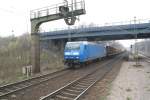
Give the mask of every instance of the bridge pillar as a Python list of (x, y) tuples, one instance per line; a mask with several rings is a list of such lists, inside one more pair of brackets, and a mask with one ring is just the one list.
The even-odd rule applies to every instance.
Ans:
[(60, 49), (60, 50), (63, 54), (64, 51), (64, 47), (66, 42), (65, 40), (61, 40)]
[(31, 53), (32, 67), (32, 72), (35, 73), (39, 73), (40, 71), (40, 36), (38, 32), (39, 27), (41, 24), (42, 23), (37, 23), (37, 21), (32, 21), (31, 26), (31, 42), (32, 48), (31, 46), (31, 51), (32, 55)]

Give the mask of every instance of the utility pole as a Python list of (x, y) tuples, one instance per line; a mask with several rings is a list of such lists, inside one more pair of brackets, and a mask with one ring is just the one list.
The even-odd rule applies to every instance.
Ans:
[(138, 50), (137, 39), (137, 35), (135, 31), (136, 31), (136, 26), (135, 28), (136, 24), (136, 20), (137, 22), (136, 17), (134, 17), (134, 28), (135, 36), (135, 40), (134, 53), (135, 53), (134, 57), (135, 61), (135, 66), (139, 66), (140, 65), (139, 62), (139, 57)]
[[(71, 35), (70, 31), (69, 31), (68, 36), (68, 41), (71, 42)], [(68, 30), (70, 30), (71, 30), (70, 27), (71, 26), (68, 26)]]

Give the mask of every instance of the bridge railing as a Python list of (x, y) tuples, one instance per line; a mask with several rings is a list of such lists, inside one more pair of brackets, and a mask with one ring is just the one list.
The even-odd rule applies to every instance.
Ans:
[(133, 27), (135, 23), (136, 25), (139, 24), (150, 23), (150, 19), (137, 19), (139, 20), (134, 21), (136, 20), (124, 21), (118, 22), (106, 23), (99, 25), (100, 24), (95, 24), (83, 25), (70, 27), (68, 28), (69, 27), (63, 28), (56, 28), (53, 30), (51, 30), (52, 34), (54, 32), (55, 33), (59, 33), (59, 31), (64, 32), (65, 31), (66, 33), (66, 30), (69, 34), (69, 30), (73, 30), (71, 31), (75, 30), (75, 31), (79, 29), (79, 30), (83, 31), (81, 30), (94, 30), (92, 29), (98, 30), (100, 28), (107, 28), (108, 25), (109, 28), (114, 26), (118, 27), (116, 26), (127, 25), (131, 25)]
[(50, 15), (57, 14), (59, 13), (59, 7), (62, 6), (67, 6), (69, 8), (69, 12), (70, 10), (74, 10), (85, 9), (85, 4), (83, 0), (81, 0), (81, 1), (73, 3), (67, 5), (65, 2), (54, 5), (41, 8), (33, 10), (30, 11), (30, 19), (33, 19), (42, 17)]
[(106, 23), (102, 26), (110, 26), (123, 25), (129, 25), (132, 24), (130, 25), (135, 24), (139, 24), (146, 23), (150, 23), (150, 19), (137, 19), (135, 20), (126, 21), (116, 22)]

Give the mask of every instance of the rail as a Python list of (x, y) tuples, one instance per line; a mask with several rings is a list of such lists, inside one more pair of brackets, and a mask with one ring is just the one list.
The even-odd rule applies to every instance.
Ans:
[(139, 52), (141, 56), (145, 58), (146, 62), (150, 63), (150, 57), (146, 56), (144, 53), (140, 52)]

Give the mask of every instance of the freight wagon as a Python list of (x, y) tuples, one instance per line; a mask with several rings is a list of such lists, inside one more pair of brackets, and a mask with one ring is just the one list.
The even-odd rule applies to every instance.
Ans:
[(107, 56), (112, 56), (118, 54), (122, 52), (120, 49), (110, 46), (106, 46)]

